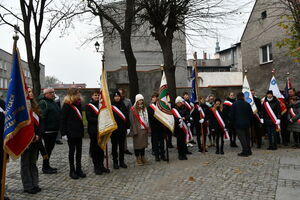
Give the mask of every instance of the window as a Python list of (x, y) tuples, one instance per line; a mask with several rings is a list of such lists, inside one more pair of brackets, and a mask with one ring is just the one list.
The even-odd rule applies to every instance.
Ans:
[(260, 64), (269, 63), (267, 62), (272, 62), (273, 59), (272, 54), (272, 45), (270, 44), (266, 44), (268, 45), (265, 45), (261, 47), (260, 48)]
[(265, 11), (264, 10), (261, 14), (261, 19), (265, 19), (267, 16), (267, 12)]

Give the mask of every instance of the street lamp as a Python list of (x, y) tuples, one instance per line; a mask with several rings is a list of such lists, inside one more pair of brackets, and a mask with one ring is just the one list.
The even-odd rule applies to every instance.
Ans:
[(98, 41), (96, 41), (94, 45), (96, 50), (96, 52), (102, 52), (102, 60), (101, 60), (103, 68), (104, 68), (105, 57), (104, 56), (104, 51), (99, 51), (100, 47), (100, 45)]

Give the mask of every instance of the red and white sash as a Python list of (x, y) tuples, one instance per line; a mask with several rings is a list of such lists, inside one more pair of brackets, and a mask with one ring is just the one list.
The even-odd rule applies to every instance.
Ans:
[(216, 110), (212, 108), (211, 107), (211, 111), (212, 111), (220, 126), (224, 131), (224, 139), (229, 139), (229, 134), (227, 130), (226, 129), (225, 124), (221, 116), (218, 111), (219, 110)]
[(99, 114), (99, 110), (96, 106), (91, 103), (88, 103), (90, 104), (86, 104), (91, 108), (92, 108), (92, 109), (95, 113), (97, 116)]
[(261, 120), (258, 114), (259, 113), (254, 113), (254, 115), (255, 119), (257, 119), (261, 124)]
[(263, 106), (264, 104), (264, 107), (272, 121), (275, 125), (277, 130), (281, 129), (280, 128), (280, 125), (277, 125), (276, 122), (278, 120), (271, 107), (269, 103), (270, 102), (264, 101)]
[(126, 121), (126, 117), (125, 116), (120, 109), (113, 105), (112, 104), (112, 109), (125, 123)]
[(198, 106), (198, 110), (200, 113), (200, 119), (204, 119), (205, 118), (205, 114), (201, 106)]
[(156, 109), (154, 104), (150, 104), (150, 106), (149, 107), (153, 109), (154, 113)]
[(75, 111), (77, 115), (80, 119), (81, 120), (82, 120), (82, 116), (80, 112), (77, 107), (71, 104), (69, 104), (74, 111)]
[(39, 116), (34, 112), (32, 112), (32, 119), (33, 123), (37, 126), (39, 125)]
[(188, 102), (184, 101), (185, 106), (187, 107), (191, 114), (194, 110), (194, 106), (189, 104)]
[[(290, 108), (289, 111), (291, 116), (294, 117), (297, 115), (295, 114), (293, 108)], [(300, 124), (300, 119), (298, 119), (297, 122), (298, 123)]]
[(146, 122), (143, 121), (143, 120), (137, 112), (135, 110), (133, 105), (131, 108), (131, 109), (134, 115), (140, 124), (142, 129), (148, 130), (148, 125), (147, 127)]
[(184, 139), (186, 139), (186, 143), (187, 143), (193, 139), (192, 134), (190, 129), (187, 125), (182, 119), (181, 115), (180, 114), (177, 110), (178, 109), (173, 108), (172, 111), (173, 115), (178, 119), (181, 120), (180, 123), (180, 125), (183, 127), (181, 128), (185, 134), (186, 138)]
[(227, 100), (225, 100), (223, 104), (231, 107), (233, 103)]

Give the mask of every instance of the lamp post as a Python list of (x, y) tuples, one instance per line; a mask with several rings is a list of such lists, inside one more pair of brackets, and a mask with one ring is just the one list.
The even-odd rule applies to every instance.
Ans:
[(100, 45), (98, 41), (96, 41), (94, 45), (96, 50), (96, 52), (100, 52), (101, 53), (102, 52), (102, 58), (101, 63), (102, 61), (102, 67), (104, 68), (105, 59), (104, 52), (104, 51), (100, 51), (99, 48), (100, 50)]

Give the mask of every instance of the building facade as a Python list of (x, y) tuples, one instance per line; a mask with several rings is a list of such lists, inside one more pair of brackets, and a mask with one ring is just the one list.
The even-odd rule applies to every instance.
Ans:
[(248, 21), (241, 39), (242, 55), (243, 65), (244, 69), (247, 69), (247, 75), (249, 82), (251, 88), (255, 89), (260, 96), (264, 95), (268, 89), (272, 74), (272, 70), (275, 69), (275, 75), (280, 89), (283, 90), (285, 86), (287, 75), (289, 73), (292, 80), (293, 87), (299, 90), (300, 86), (300, 64), (293, 61), (295, 59), (288, 55), (288, 49), (284, 48), (278, 48), (276, 44), (287, 36), (282, 28), (277, 25), (285, 19), (281, 17), (289, 14), (289, 12), (280, 0), (256, 0), (255, 4)]
[[(12, 54), (11, 54), (2, 49), (0, 49), (0, 89), (7, 89), (8, 87), (11, 73), (12, 65), (12, 59), (13, 61)], [(29, 87), (32, 87), (32, 80), (29, 69), (28, 64), (28, 63), (23, 60), (21, 60), (21, 66), (22, 66), (26, 82)], [(45, 83), (45, 66), (42, 64), (40, 64), (40, 68), (41, 68), (40, 72), (40, 76), (41, 86), (44, 87)]]

